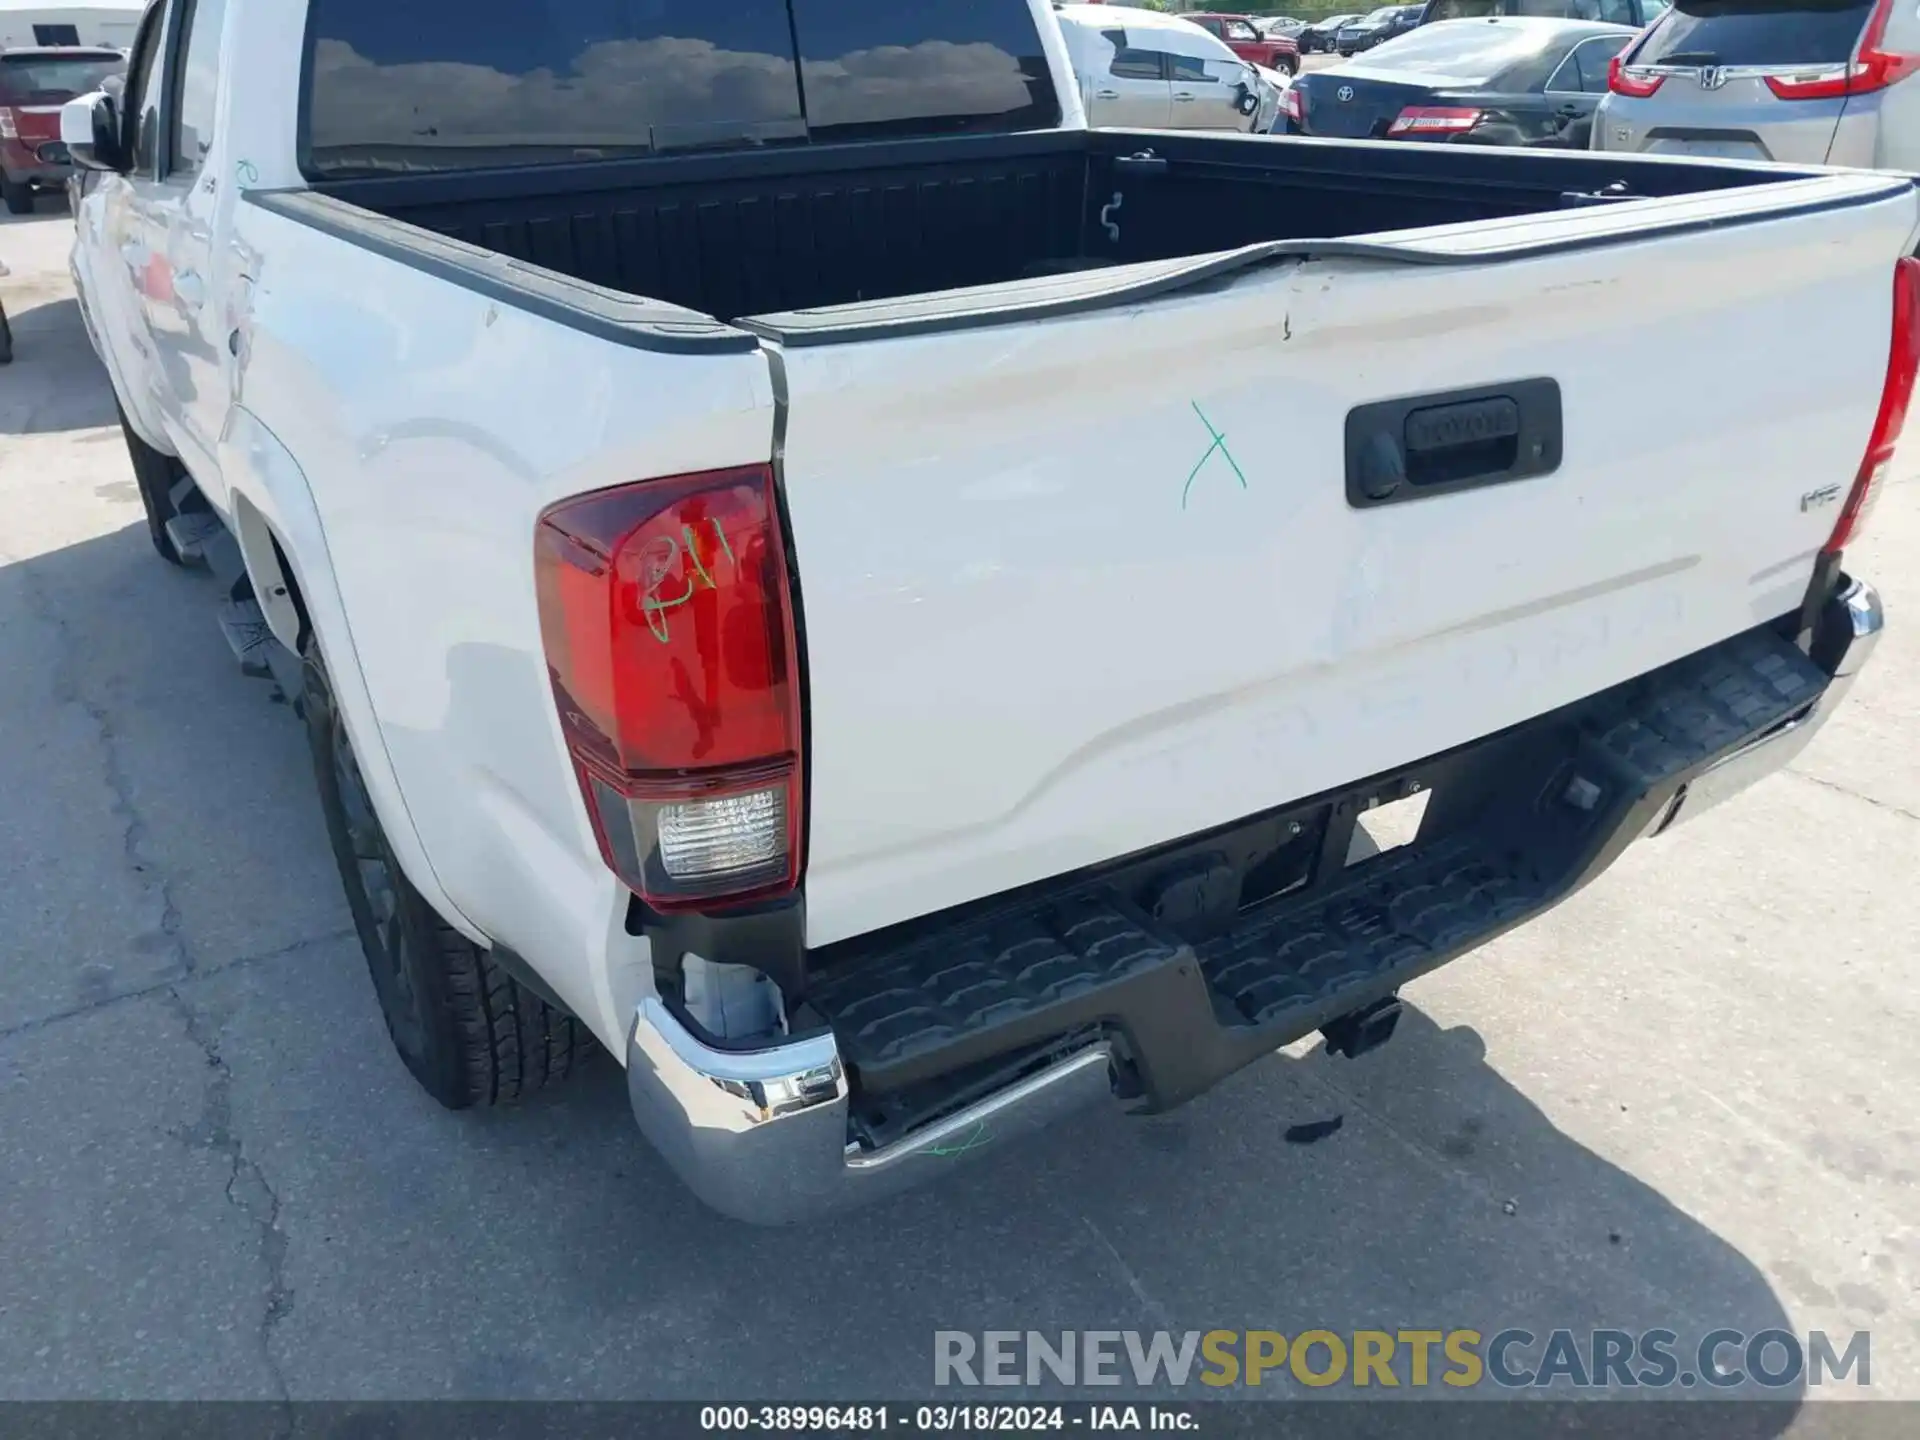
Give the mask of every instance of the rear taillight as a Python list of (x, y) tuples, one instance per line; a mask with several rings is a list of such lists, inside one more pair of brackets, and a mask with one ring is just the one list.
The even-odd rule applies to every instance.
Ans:
[(1836, 98), (1882, 90), (1920, 69), (1920, 56), (1892, 52), (1882, 49), (1893, 0), (1877, 0), (1852, 60), (1846, 64), (1811, 68), (1803, 72), (1769, 75), (1763, 78), (1775, 97), (1788, 100)]
[(1624, 66), (1621, 55), (1615, 55), (1609, 63), (1608, 89), (1613, 93), (1633, 98), (1645, 98), (1651, 96), (1659, 90), (1666, 77), (1661, 74), (1647, 74), (1637, 73)]
[(1295, 124), (1304, 124), (1306, 109), (1304, 92), (1290, 86), (1280, 94), (1279, 113)]
[(1476, 108), (1452, 107), (1408, 106), (1402, 110), (1391, 124), (1387, 133), (1389, 138), (1406, 135), (1460, 134), (1471, 130), (1480, 122), (1483, 112)]
[(603, 857), (622, 881), (658, 910), (688, 909), (765, 897), (794, 889), (802, 861), (801, 704), (796, 633), (785, 547), (771, 469), (761, 466), (650, 481), (565, 502), (543, 513), (536, 529), (535, 569), (544, 646), (563, 728)]
[(1837, 553), (1861, 533), (1880, 494), (1904, 428), (1920, 362), (1920, 259), (1908, 257), (1897, 262), (1894, 279), (1890, 352), (1881, 400), (1870, 440), (1844, 508), (1825, 549)]
[(0, 139), (18, 139), (18, 131), (15, 113), (11, 107), (0, 106)]

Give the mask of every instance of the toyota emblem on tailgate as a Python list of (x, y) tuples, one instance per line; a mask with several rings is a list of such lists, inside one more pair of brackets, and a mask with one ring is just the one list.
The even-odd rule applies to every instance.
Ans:
[(1342, 102), (1347, 102), (1352, 100), (1354, 95), (1354, 89), (1349, 85), (1342, 85), (1336, 92), (1336, 98)]

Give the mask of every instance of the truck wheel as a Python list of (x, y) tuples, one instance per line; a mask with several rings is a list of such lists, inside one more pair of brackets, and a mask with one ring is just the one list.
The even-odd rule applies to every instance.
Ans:
[(316, 644), (306, 647), (304, 712), (323, 811), (338, 868), (388, 1031), (403, 1062), (426, 1091), (450, 1110), (513, 1102), (565, 1077), (589, 1042), (584, 1026), (519, 984), (483, 950), (440, 919), (401, 871), (381, 828), (334, 700), (326, 667)]
[(12, 215), (27, 215), (33, 213), (35, 198), (31, 187), (24, 183), (0, 178), (0, 197), (3, 197), (6, 210)]
[(165, 528), (168, 521), (178, 514), (171, 492), (186, 473), (178, 460), (151, 448), (131, 427), (124, 412), (116, 406), (154, 548), (167, 563), (178, 566), (184, 563)]

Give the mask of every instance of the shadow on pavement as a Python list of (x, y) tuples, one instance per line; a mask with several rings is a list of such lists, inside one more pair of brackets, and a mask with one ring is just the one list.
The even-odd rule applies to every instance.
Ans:
[(111, 391), (84, 330), (75, 298), (19, 303), (12, 294), (1, 290), (13, 334), (14, 360), (5, 373), (5, 388), (0, 390), (0, 435), (44, 434), (113, 425), (118, 421)]

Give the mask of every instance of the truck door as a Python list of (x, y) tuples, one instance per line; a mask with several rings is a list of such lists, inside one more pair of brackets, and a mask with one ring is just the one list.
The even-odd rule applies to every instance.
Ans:
[(153, 265), (168, 276), (167, 284), (144, 292), (149, 335), (162, 376), (171, 437), (198, 486), (216, 508), (225, 510), (225, 491), (216, 471), (217, 444), (228, 406), (227, 327), (221, 318), (213, 239), (216, 211), (230, 187), (209, 163), (214, 141), (221, 38), (228, 0), (174, 0), (175, 30), (185, 41), (173, 46), (165, 83), (173, 102), (166, 110), (158, 152), (160, 179), (145, 198), (145, 227)]
[(225, 259), (215, 249), (216, 220), (230, 202), (234, 183), (212, 164), (222, 37), (228, 0), (182, 0), (184, 43), (177, 47), (169, 87), (174, 100), (163, 147), (165, 248), (174, 272), (174, 304), (164, 329), (156, 327), (155, 337), (174, 385), (183, 452), (198, 484), (212, 502), (224, 510), (224, 492), (214, 460), (229, 404), (229, 330), (219, 298), (228, 292)]
[(149, 219), (160, 186), (157, 178), (166, 6), (157, 3), (147, 12), (133, 48), (121, 102), (132, 165), (125, 175), (105, 175), (99, 180), (102, 238), (94, 279), (102, 343), (113, 347), (127, 393), (127, 405), (149, 419), (148, 429), (159, 429), (153, 418), (165, 412), (167, 403), (147, 323), (146, 298), (150, 291), (170, 291), (171, 277), (150, 243)]

